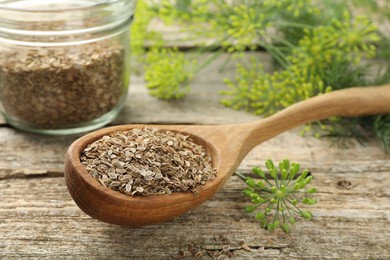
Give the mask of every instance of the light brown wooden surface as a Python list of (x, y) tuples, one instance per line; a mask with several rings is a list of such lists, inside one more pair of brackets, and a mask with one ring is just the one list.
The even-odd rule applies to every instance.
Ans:
[[(184, 215), (166, 223), (140, 228), (125, 228), (97, 221), (84, 214), (73, 202), (66, 187), (63, 172), (64, 155), (70, 143), (79, 136), (54, 137), (25, 133), (2, 124), (0, 128), (0, 259), (19, 259), (23, 257), (41, 259), (62, 259), (66, 258), (91, 259), (172, 259), (184, 255), (183, 259), (193, 259), (195, 255), (202, 259), (211, 259), (225, 250), (234, 259), (283, 259), (287, 258), (306, 259), (390, 259), (390, 156), (385, 154), (376, 141), (372, 140), (363, 146), (352, 141), (346, 150), (331, 145), (331, 139), (301, 138), (298, 129), (291, 130), (258, 146), (247, 155), (239, 167), (240, 171), (246, 173), (254, 166), (263, 164), (266, 159), (271, 158), (277, 161), (285, 158), (302, 163), (303, 168), (310, 169), (314, 177), (313, 185), (318, 187), (318, 204), (311, 207), (314, 217), (311, 221), (298, 220), (288, 235), (278, 231), (271, 233), (260, 228), (254, 218), (243, 212), (243, 207), (249, 203), (240, 193), (245, 186), (237, 176), (231, 177), (222, 190), (206, 203)], [(156, 100), (146, 94), (141, 78), (134, 76), (126, 107), (114, 123), (166, 123), (203, 124), (242, 123), (257, 120), (258, 117), (242, 112), (233, 111), (220, 105), (218, 93), (224, 87), (217, 72), (218, 65), (206, 71), (193, 83), (191, 95), (183, 101), (172, 103)]]
[(94, 218), (109, 223), (135, 227), (161, 223), (181, 215), (198, 206), (219, 191), (236, 170), (243, 159), (254, 147), (286, 131), (302, 124), (335, 116), (359, 116), (377, 114), (390, 113), (390, 85), (378, 87), (359, 87), (336, 91), (299, 102), (268, 118), (244, 124), (200, 125), (158, 125), (159, 129), (176, 131), (190, 136), (205, 147), (213, 162), (218, 174), (214, 180), (207, 183), (201, 188), (196, 196), (188, 192), (181, 192), (168, 195), (141, 197), (136, 195), (132, 198), (104, 187), (94, 179), (90, 175), (80, 161), (80, 156), (86, 147), (97, 140), (113, 132), (122, 131), (128, 131), (135, 128), (155, 127), (155, 125), (133, 124), (114, 126), (97, 130), (78, 139), (70, 147), (66, 155), (65, 164), (65, 179), (69, 190), (74, 200), (80, 208)]

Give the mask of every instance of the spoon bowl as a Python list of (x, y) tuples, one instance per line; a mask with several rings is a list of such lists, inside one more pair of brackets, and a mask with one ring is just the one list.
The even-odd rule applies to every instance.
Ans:
[(86, 135), (78, 139), (69, 147), (65, 162), (65, 177), (68, 188), (76, 204), (86, 213), (92, 217), (108, 223), (129, 226), (140, 226), (160, 223), (180, 215), (201, 204), (210, 196), (219, 190), (223, 183), (223, 176), (218, 174), (214, 180), (207, 183), (200, 188), (199, 193), (203, 196), (197, 196), (189, 192), (176, 192), (171, 194), (167, 194), (143, 196), (130, 196), (111, 189), (102, 185), (89, 174), (80, 160), (81, 153), (87, 145), (99, 139), (104, 136), (116, 131), (125, 131), (137, 128), (153, 127), (162, 130), (168, 130), (178, 132), (191, 137), (193, 141), (203, 147), (211, 157), (213, 166), (220, 165), (220, 156), (215, 146), (198, 135), (186, 131), (189, 126), (163, 125), (122, 125), (120, 126), (108, 127)]
[[(200, 205), (220, 190), (237, 168), (249, 151), (259, 144), (285, 131), (305, 123), (334, 116), (348, 116), (346, 117), (390, 113), (390, 84), (379, 87), (357, 87), (336, 91), (311, 98), (293, 105), (272, 116), (251, 123), (222, 125), (122, 125), (104, 128), (88, 134), (74, 141), (68, 150), (65, 160), (65, 178), (69, 191), (77, 205), (86, 213), (92, 217), (105, 222), (126, 226), (141, 226), (160, 223), (181, 215)], [(112, 132), (146, 127), (174, 131), (192, 137), (194, 142), (203, 146), (211, 158), (213, 165), (217, 170), (217, 175), (215, 179), (201, 186), (197, 195), (189, 192), (177, 192), (170, 194), (142, 196), (130, 196), (110, 189), (102, 185), (88, 173), (80, 159), (83, 150), (87, 145)]]

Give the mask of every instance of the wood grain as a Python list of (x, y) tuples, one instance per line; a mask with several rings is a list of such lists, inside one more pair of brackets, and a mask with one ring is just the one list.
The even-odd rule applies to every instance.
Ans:
[[(245, 186), (237, 177), (233, 176), (219, 193), (200, 207), (182, 216), (163, 224), (141, 228), (125, 228), (93, 220), (82, 212), (71, 199), (62, 176), (38, 176), (26, 178), (10, 178), (0, 181), (1, 198), (0, 233), (2, 239), (0, 245), (0, 256), (6, 259), (14, 257), (59, 258), (105, 258), (113, 256), (117, 258), (152, 259), (170, 259), (183, 253), (186, 259), (193, 259), (193, 254), (199, 251), (206, 259), (211, 259), (210, 255), (222, 251), (224, 245), (230, 245), (230, 249), (237, 259), (255, 259), (260, 258), (283, 259), (287, 257), (303, 259), (324, 258), (333, 259), (338, 258), (359, 259), (363, 258), (386, 259), (390, 257), (390, 192), (388, 188), (390, 181), (390, 165), (389, 156), (385, 155), (374, 141), (362, 147), (354, 143), (349, 149), (329, 148), (328, 140), (318, 140), (314, 138), (301, 138), (296, 131), (290, 131), (257, 147), (249, 154), (240, 167), (240, 172), (248, 172), (252, 166), (260, 164), (267, 158), (282, 159), (286, 157), (296, 161), (302, 161), (304, 167), (310, 167), (315, 178), (312, 184), (319, 188), (319, 193), (315, 197), (321, 201), (311, 209), (316, 217), (310, 221), (298, 221), (289, 235), (281, 232), (270, 233), (259, 228), (253, 218), (244, 213), (242, 208), (247, 204), (246, 199), (239, 193)], [(264, 247), (264, 252), (251, 252), (242, 248), (242, 242), (254, 250)]]
[(165, 195), (143, 197), (135, 196), (130, 198), (126, 195), (113, 191), (97, 182), (86, 170), (79, 159), (82, 152), (89, 144), (113, 132), (120, 131), (128, 131), (134, 128), (154, 127), (151, 125), (121, 125), (101, 129), (88, 134), (76, 140), (70, 147), (66, 155), (65, 164), (65, 179), (69, 190), (77, 205), (86, 213), (96, 219), (109, 223), (127, 226), (142, 226), (164, 222), (180, 215), (198, 206), (218, 192), (234, 172), (243, 159), (253, 147), (285, 131), (302, 124), (334, 116), (351, 116), (390, 113), (390, 85), (377, 87), (352, 88), (336, 91), (306, 100), (289, 107), (270, 117), (247, 124), (213, 125), (160, 125), (158, 129), (175, 131), (191, 136), (193, 140), (202, 145), (207, 151), (212, 160), (218, 174), (214, 180), (207, 183), (200, 189), (196, 196), (187, 192), (181, 192)]
[[(229, 245), (235, 259), (390, 259), (390, 156), (385, 154), (376, 141), (372, 140), (363, 146), (353, 141), (344, 149), (332, 145), (331, 139), (301, 138), (298, 129), (289, 131), (254, 148), (244, 159), (238, 170), (246, 174), (253, 166), (262, 165), (266, 159), (271, 158), (277, 161), (287, 158), (301, 163), (303, 168), (310, 169), (314, 177), (313, 186), (317, 186), (319, 203), (311, 208), (315, 217), (309, 221), (298, 220), (289, 235), (281, 232), (270, 233), (260, 228), (254, 219), (242, 211), (248, 200), (240, 194), (245, 185), (236, 177), (232, 176), (221, 191), (203, 205), (178, 218), (162, 224), (140, 228), (125, 228), (100, 222), (89, 217), (78, 208), (69, 195), (63, 175), (65, 153), (68, 147), (78, 136), (53, 137), (25, 133), (13, 129), (4, 124), (0, 128), (0, 259), (29, 259), (173, 259), (194, 259), (197, 252), (201, 259), (209, 259), (223, 251), (224, 246)], [(219, 104), (219, 91), (222, 87), (217, 64), (199, 79), (186, 101), (175, 103), (162, 102), (148, 96), (140, 78), (135, 76), (125, 108), (114, 124), (131, 123), (171, 123), (200, 124), (243, 123), (253, 121), (259, 117), (242, 112), (233, 111)]]

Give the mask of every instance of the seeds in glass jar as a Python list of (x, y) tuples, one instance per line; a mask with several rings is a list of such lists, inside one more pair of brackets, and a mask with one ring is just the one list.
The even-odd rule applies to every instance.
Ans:
[(124, 48), (111, 41), (103, 43), (91, 43), (84, 46), (54, 48), (48, 50), (42, 47), (34, 49), (24, 49), (16, 50), (0, 49), (0, 101), (5, 114), (9, 117), (33, 128), (52, 129), (68, 128), (91, 121), (112, 110), (120, 101), (127, 89), (127, 83), (123, 82), (124, 68), (125, 60)]
[[(87, 146), (83, 151), (81, 157), (81, 161), (89, 173), (103, 185), (117, 191), (130, 195), (170, 194), (174, 192), (189, 191), (196, 194), (200, 186), (214, 179), (217, 171), (213, 168), (211, 160), (206, 151), (202, 146), (195, 143), (190, 137), (177, 132), (162, 130), (155, 128), (136, 128), (128, 131), (117, 131), (103, 137)], [(112, 159), (112, 155), (115, 155), (115, 159)]]

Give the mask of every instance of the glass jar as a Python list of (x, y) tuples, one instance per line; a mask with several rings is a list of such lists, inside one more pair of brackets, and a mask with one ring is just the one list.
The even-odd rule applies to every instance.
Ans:
[(129, 28), (133, 17), (134, 0), (68, 0), (64, 1), (52, 0), (0, 0), (0, 109), (9, 124), (17, 128), (34, 132), (50, 134), (71, 134), (96, 129), (110, 122), (120, 111), (126, 98), (129, 81)]

